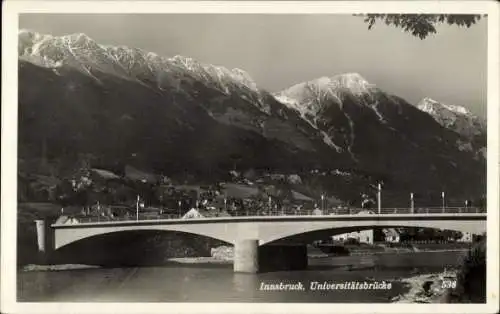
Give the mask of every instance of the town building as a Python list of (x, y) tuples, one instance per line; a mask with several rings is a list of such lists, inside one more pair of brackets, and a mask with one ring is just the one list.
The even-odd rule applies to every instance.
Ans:
[[(344, 241), (350, 238), (354, 238), (355, 239), (361, 243), (364, 243), (373, 244), (374, 240), (374, 233), (373, 229), (368, 229), (370, 230), (366, 230), (356, 231), (348, 233), (336, 235), (332, 237), (332, 240), (337, 241)], [(370, 214), (374, 214), (374, 211), (365, 210), (361, 211), (357, 214), (363, 214), (365, 215)]]
[(465, 233), (462, 233), (462, 237), (457, 240), (457, 242), (469, 243), (473, 242), (473, 237), (472, 233), (467, 232), (463, 232)]
[(385, 242), (390, 243), (399, 243), (400, 241), (400, 235), (398, 231), (396, 229), (392, 228), (382, 229), (383, 235), (384, 233)]
[(202, 218), (223, 217), (230, 217), (231, 215), (226, 211), (222, 210), (218, 210), (213, 207), (211, 207), (206, 209), (196, 208), (192, 208), (187, 212), (186, 212), (182, 218), (183, 219), (196, 219)]
[(341, 242), (345, 241), (350, 238), (356, 239), (358, 242), (363, 243), (373, 244), (373, 231), (374, 230), (370, 229), (369, 230), (353, 231), (355, 232), (346, 233), (338, 235), (332, 236), (332, 240), (337, 241), (341, 241)]
[(64, 215), (60, 216), (59, 216), (55, 222), (55, 224), (78, 224), (79, 222), (79, 221), (76, 217), (72, 217)]

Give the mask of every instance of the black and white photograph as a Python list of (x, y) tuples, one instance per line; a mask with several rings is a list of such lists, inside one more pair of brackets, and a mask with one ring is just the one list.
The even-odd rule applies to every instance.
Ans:
[[(498, 264), (498, 252), (489, 247), (492, 238), (498, 251), (498, 197), (490, 192), (498, 185), (498, 116), (490, 116), (498, 104), (498, 89), (493, 91), (489, 80), (498, 78), (498, 54), (492, 59), (491, 25), (498, 27), (498, 8), (484, 3), (469, 12), (453, 10), (385, 12), (360, 10), (314, 13), (245, 11), (232, 2), (233, 11), (165, 12), (148, 3), (148, 12), (119, 12), (128, 3), (116, 1), (116, 12), (100, 11), (94, 1), (77, 13), (66, 1), (56, 1), (68, 7), (70, 12), (33, 11), (16, 13), (17, 27), (11, 27), (12, 47), (17, 46), (15, 59), (9, 61), (17, 72), (6, 81), (15, 98), (1, 106), (15, 111), (8, 124), (14, 127), (13, 150), (2, 150), (2, 167), (14, 175), (4, 181), (13, 193), (2, 193), (2, 263), (13, 263), (9, 293), (17, 304), (46, 304), (93, 303), (97, 312), (102, 304), (200, 304), (211, 303), (253, 305), (262, 303), (331, 304), (485, 304), (498, 303)], [(12, 256), (5, 258), (7, 241), (14, 247)], [(4, 165), (6, 154), (15, 161)], [(8, 210), (14, 221), (3, 215)]]

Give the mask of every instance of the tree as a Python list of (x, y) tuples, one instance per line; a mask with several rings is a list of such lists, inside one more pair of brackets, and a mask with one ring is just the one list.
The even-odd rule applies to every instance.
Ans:
[(412, 35), (421, 39), (425, 39), (428, 35), (436, 33), (436, 25), (446, 23), (449, 25), (456, 25), (460, 27), (469, 27), (477, 23), (481, 19), (481, 15), (453, 14), (361, 14), (357, 16), (364, 16), (364, 22), (368, 24), (369, 31), (375, 24), (377, 20), (383, 21), (387, 25), (392, 25), (398, 28), (402, 28), (406, 32), (411, 33)]
[(485, 238), (473, 245), (472, 247), (468, 252), (463, 261), (460, 269), (457, 275), (457, 285), (455, 289), (449, 290), (446, 299), (447, 303), (482, 303), (486, 302), (486, 240)]

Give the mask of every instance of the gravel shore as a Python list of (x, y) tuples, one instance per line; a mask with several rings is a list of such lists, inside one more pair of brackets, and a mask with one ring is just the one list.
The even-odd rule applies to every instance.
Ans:
[(448, 290), (442, 286), (451, 284), (456, 281), (457, 271), (443, 271), (445, 272), (419, 275), (407, 278), (401, 279), (402, 282), (410, 287), (409, 291), (403, 295), (398, 296), (392, 299), (393, 303), (445, 303), (445, 301)]
[(170, 258), (168, 261), (180, 263), (191, 264), (205, 264), (209, 263), (212, 264), (231, 264), (233, 260), (225, 260), (219, 259), (212, 257), (184, 257), (182, 258)]
[(90, 265), (76, 264), (72, 264), (50, 265), (42, 265), (30, 264), (21, 268), (21, 270), (25, 272), (36, 271), (54, 271), (75, 270), (80, 269), (97, 268), (101, 268), (98, 266)]

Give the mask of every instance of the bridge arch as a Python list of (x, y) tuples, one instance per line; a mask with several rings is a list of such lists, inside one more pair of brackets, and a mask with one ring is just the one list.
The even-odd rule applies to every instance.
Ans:
[[(328, 228), (309, 231), (301, 233), (295, 233), (289, 236), (273, 240), (265, 243), (261, 243), (261, 245), (268, 245), (284, 243), (298, 243), (305, 244), (311, 243), (314, 241), (327, 239), (333, 236), (343, 234), (347, 234), (353, 232), (357, 232), (376, 229), (401, 228), (403, 226), (389, 225), (368, 225), (364, 226), (349, 227), (333, 228)], [(438, 230), (442, 228), (429, 228)], [(453, 231), (461, 231), (457, 230), (447, 229)]]
[[(73, 245), (78, 244), (83, 241), (99, 241), (104, 239), (108, 237), (116, 237), (117, 241), (121, 241), (125, 245), (127, 245), (126, 237), (132, 235), (137, 235), (141, 238), (158, 236), (166, 238), (170, 235), (191, 236), (190, 239), (193, 239), (192, 236), (195, 236), (194, 240), (198, 240), (202, 239), (206, 241), (222, 242), (227, 245), (232, 245), (232, 243), (219, 239), (202, 234), (195, 233), (186, 231), (181, 231), (158, 229), (137, 229), (135, 230), (129, 230), (111, 231), (104, 233), (96, 234), (91, 236), (87, 236), (83, 238), (70, 242), (56, 248), (56, 250), (61, 250), (69, 246)], [(124, 237), (126, 239), (121, 239)]]
[(261, 230), (260, 245), (270, 244), (285, 241), (310, 241), (317, 240), (324, 237), (356, 231), (367, 230), (377, 228), (402, 228), (406, 227), (425, 228), (449, 230), (479, 234), (486, 232), (486, 221), (477, 219), (469, 220), (463, 220), (417, 219), (413, 219), (407, 216), (407, 219), (389, 220), (374, 218), (369, 219), (340, 221), (336, 220), (328, 221), (312, 221), (302, 225), (295, 224), (294, 226), (286, 224), (274, 227), (273, 230)]
[(216, 225), (204, 224), (202, 228), (197, 228), (192, 226), (187, 228), (182, 224), (170, 224), (166, 225), (156, 224), (148, 224), (136, 225), (132, 224), (114, 225), (107, 225), (103, 223), (88, 226), (84, 224), (61, 227), (57, 227), (55, 230), (55, 238), (54, 249), (56, 250), (81, 240), (88, 238), (92, 238), (108, 234), (115, 233), (137, 232), (141, 231), (146, 232), (150, 231), (157, 232), (175, 232), (187, 234), (191, 234), (197, 236), (214, 239), (223, 242), (232, 244), (233, 240), (230, 234), (223, 232), (220, 225)]
[(210, 256), (212, 248), (220, 245), (224, 245), (228, 243), (207, 236), (175, 231), (145, 229), (147, 230), (130, 230), (112, 231), (82, 238), (59, 247), (51, 253), (52, 259), (58, 263), (71, 264), (79, 264), (109, 266), (145, 266), (164, 265), (171, 257)]

